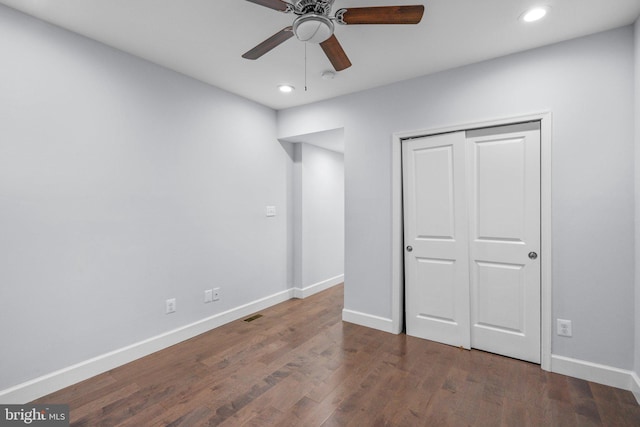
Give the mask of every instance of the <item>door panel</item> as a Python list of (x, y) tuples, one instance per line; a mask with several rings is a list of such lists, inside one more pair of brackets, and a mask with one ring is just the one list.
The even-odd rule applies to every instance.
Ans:
[(416, 314), (419, 318), (451, 323), (456, 324), (455, 305), (455, 273), (456, 265), (454, 260), (443, 260), (423, 258), (416, 258), (417, 262), (417, 278), (418, 285), (416, 291), (416, 299), (421, 301)]
[(477, 288), (477, 297), (473, 299), (475, 305), (476, 319), (476, 327), (501, 330), (514, 333), (524, 333), (524, 318), (522, 314), (524, 310), (524, 289), (525, 285), (522, 265), (503, 264), (483, 262), (476, 262), (475, 269)]
[[(413, 194), (416, 200), (415, 210), (421, 214), (416, 215), (416, 237), (422, 239), (441, 239), (450, 240), (454, 239), (455, 218), (453, 190), (454, 186), (453, 167), (453, 149), (451, 145), (431, 147), (420, 147), (412, 150), (415, 178), (415, 188)], [(438, 206), (438, 209), (429, 209), (428, 206)]]
[(471, 299), (471, 347), (537, 363), (540, 363), (540, 265), (538, 259), (529, 259), (529, 252), (539, 253), (540, 243), (540, 142), (539, 123), (529, 123), (467, 133), (467, 159), (469, 198), (469, 216), (471, 271), (470, 283)]
[(405, 249), (405, 285), (407, 334), (466, 348), (470, 346), (468, 274), (468, 233), (466, 215), (464, 207), (466, 181), (463, 167), (454, 167), (464, 163), (464, 132), (426, 137), (403, 142), (403, 163), (405, 230), (405, 246), (412, 250)]
[(475, 201), (477, 218), (476, 239), (485, 240), (497, 240), (521, 242), (523, 237), (524, 201), (524, 169), (522, 165), (525, 158), (524, 153), (524, 141), (521, 137), (493, 140), (482, 142), (476, 142), (474, 147), (475, 151)]

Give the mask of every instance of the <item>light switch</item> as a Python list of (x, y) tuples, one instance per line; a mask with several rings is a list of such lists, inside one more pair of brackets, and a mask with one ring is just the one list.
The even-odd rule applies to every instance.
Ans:
[(276, 216), (276, 207), (274, 206), (266, 206), (266, 216), (268, 217), (272, 217)]

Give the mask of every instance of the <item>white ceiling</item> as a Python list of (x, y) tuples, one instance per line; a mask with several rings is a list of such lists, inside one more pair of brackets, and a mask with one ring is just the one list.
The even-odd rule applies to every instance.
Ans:
[[(321, 73), (332, 68), (319, 46), (307, 46), (307, 91), (305, 91), (305, 45), (294, 37), (256, 61), (241, 59), (243, 53), (291, 23), (295, 15), (282, 13), (242, 0), (0, 0), (4, 4), (119, 49), (276, 109), (291, 107), (391, 83), (630, 24), (640, 16), (640, 0), (336, 0), (332, 11), (345, 7), (425, 4), (425, 16), (419, 25), (366, 25), (336, 26), (336, 35), (354, 65), (330, 80), (321, 79)], [(531, 5), (547, 4), (552, 9), (544, 20), (528, 25), (517, 19)], [(295, 93), (285, 95), (277, 91), (277, 86), (285, 82), (296, 87)]]

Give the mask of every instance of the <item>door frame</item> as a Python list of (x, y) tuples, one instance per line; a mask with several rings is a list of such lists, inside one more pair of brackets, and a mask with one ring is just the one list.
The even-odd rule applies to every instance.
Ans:
[(402, 141), (415, 138), (438, 134), (514, 124), (533, 121), (540, 121), (540, 150), (540, 172), (541, 185), (540, 189), (541, 253), (541, 369), (551, 371), (552, 309), (552, 198), (551, 189), (552, 169), (551, 165), (552, 143), (552, 112), (546, 111), (538, 113), (472, 122), (463, 123), (412, 131), (397, 132), (392, 135), (392, 248), (392, 333), (400, 334), (404, 328), (404, 264), (402, 178)]

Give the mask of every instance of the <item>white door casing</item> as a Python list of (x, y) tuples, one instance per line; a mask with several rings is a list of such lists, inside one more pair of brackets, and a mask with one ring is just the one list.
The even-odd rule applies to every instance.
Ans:
[(403, 180), (405, 227), (405, 245), (413, 248), (412, 252), (405, 250), (405, 284), (406, 325), (408, 334), (467, 348), (472, 347), (540, 363), (540, 266), (538, 256), (540, 248), (540, 122), (495, 128), (448, 133), (403, 141)]

